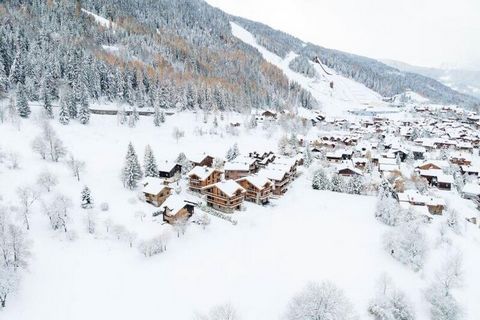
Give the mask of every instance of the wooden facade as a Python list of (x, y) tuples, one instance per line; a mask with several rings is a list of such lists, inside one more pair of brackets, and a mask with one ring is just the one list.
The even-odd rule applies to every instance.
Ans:
[(271, 195), (273, 191), (273, 183), (267, 179), (262, 179), (265, 181), (258, 182), (256, 177), (245, 177), (236, 181), (246, 190), (245, 199), (247, 201), (253, 202), (257, 204), (267, 204)]
[(157, 192), (148, 191), (144, 191), (143, 193), (147, 202), (158, 207), (170, 196), (171, 192), (171, 188), (165, 185), (162, 189)]
[(190, 190), (200, 192), (204, 189), (203, 188), (209, 185), (214, 184), (220, 181), (221, 179), (222, 172), (218, 170), (205, 167), (195, 167), (189, 174), (189, 186)]
[[(204, 187), (203, 191), (206, 196), (207, 205), (216, 209), (229, 213), (233, 212), (235, 210), (239, 210), (245, 198), (246, 191), (239, 184), (232, 180), (228, 180)], [(236, 186), (232, 185), (235, 184)]]

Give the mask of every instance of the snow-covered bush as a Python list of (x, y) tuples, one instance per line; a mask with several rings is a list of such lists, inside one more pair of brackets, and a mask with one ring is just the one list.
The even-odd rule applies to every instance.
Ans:
[(141, 241), (138, 246), (139, 251), (146, 257), (150, 257), (152, 256), (163, 252), (166, 251), (166, 239), (164, 235), (160, 235), (160, 236), (147, 240)]
[(410, 267), (415, 271), (422, 269), (427, 251), (428, 248), (424, 233), (421, 229), (421, 226), (414, 222), (409, 223), (404, 223), (399, 226), (392, 229), (384, 235), (384, 246), (386, 251), (393, 257), (400, 262)]
[(365, 184), (365, 180), (362, 175), (355, 175), (349, 179), (348, 180), (346, 184), (346, 192), (350, 194), (355, 194), (359, 195), (363, 192)]
[(66, 149), (63, 144), (63, 143), (57, 136), (55, 132), (51, 126), (47, 121), (42, 124), (42, 133), (33, 140), (32, 145), (32, 149), (40, 155), (43, 159), (50, 158), (51, 161), (58, 162), (60, 158), (64, 157), (66, 154)]
[(196, 320), (239, 320), (240, 318), (238, 315), (237, 311), (235, 309), (232, 305), (227, 303), (228, 304), (224, 304), (216, 306), (211, 309), (208, 314), (195, 314), (193, 319)]
[(415, 319), (414, 312), (409, 301), (404, 293), (395, 287), (391, 280), (387, 275), (383, 275), (379, 281), (378, 286), (377, 293), (374, 299), (368, 304), (368, 312), (377, 320), (411, 320)]
[(49, 171), (45, 171), (41, 173), (40, 173), (37, 179), (37, 184), (48, 192), (50, 192), (54, 186), (58, 185), (58, 180), (56, 176), (50, 172)]
[(0, 265), (0, 301), (2, 309), (6, 306), (7, 299), (17, 288), (19, 284), (20, 280), (20, 274), (15, 270), (13, 266), (4, 265)]
[(342, 320), (355, 319), (356, 317), (351, 304), (342, 291), (330, 282), (316, 283), (311, 282), (305, 288), (290, 301), (285, 317), (286, 320), (313, 319), (337, 319)]
[(312, 183), (312, 188), (316, 190), (331, 190), (331, 185), (330, 180), (327, 175), (323, 169), (319, 169), (317, 170), (316, 170), (313, 176)]
[(336, 174), (333, 174), (331, 179), (330, 182), (331, 186), (331, 190), (335, 192), (344, 192), (345, 190), (345, 181), (344, 177), (340, 175), (335, 173)]
[(401, 223), (402, 216), (402, 212), (401, 208), (396, 200), (390, 197), (385, 197), (379, 196), (377, 200), (377, 205), (375, 211), (375, 218), (387, 225), (392, 226), (396, 226)]
[(109, 204), (106, 202), (102, 202), (100, 205), (100, 210), (105, 212), (109, 210)]

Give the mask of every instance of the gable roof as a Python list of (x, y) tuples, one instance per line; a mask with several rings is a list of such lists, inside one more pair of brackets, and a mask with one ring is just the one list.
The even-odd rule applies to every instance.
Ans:
[(193, 175), (197, 176), (200, 180), (204, 180), (208, 178), (214, 171), (219, 171), (218, 169), (212, 168), (206, 166), (200, 167), (202, 166), (195, 166), (188, 174), (189, 178), (190, 177)]
[(246, 190), (239, 184), (233, 180), (224, 180), (211, 185), (204, 188), (209, 188), (213, 186), (217, 187), (218, 189), (229, 197), (232, 197), (236, 192), (240, 190), (240, 191), (245, 192)]
[(143, 188), (142, 192), (149, 194), (157, 195), (159, 193), (165, 188), (169, 188), (170, 189), (167, 185), (164, 184), (164, 180), (163, 179), (155, 178), (150, 178), (152, 179), (148, 179), (148, 183)]

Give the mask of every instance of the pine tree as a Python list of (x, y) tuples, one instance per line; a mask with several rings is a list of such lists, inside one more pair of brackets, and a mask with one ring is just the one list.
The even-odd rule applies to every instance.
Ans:
[(78, 114), (79, 122), (84, 125), (89, 123), (90, 117), (90, 112), (87, 93), (85, 89), (83, 89), (79, 99), (79, 105)]
[(345, 184), (343, 177), (338, 174), (334, 174), (331, 179), (331, 190), (335, 192), (344, 192)]
[(312, 181), (312, 188), (316, 190), (331, 190), (331, 185), (330, 181), (328, 177), (323, 169), (318, 169), (320, 170), (315, 171)]
[(159, 91), (158, 96), (158, 107), (162, 109), (167, 109), (169, 106), (169, 102), (168, 89), (165, 87), (167, 86), (162, 86)]
[(4, 95), (7, 91), (8, 84), (8, 80), (4, 65), (3, 57), (0, 53), (0, 97), (3, 93)]
[(59, 122), (64, 125), (65, 125), (69, 124), (70, 118), (67, 105), (64, 98), (62, 97), (60, 100), (60, 101)]
[(307, 169), (312, 164), (313, 160), (312, 154), (310, 148), (309, 144), (307, 141), (306, 146), (304, 151), (303, 160), (304, 165)]
[(21, 83), (19, 83), (17, 89), (16, 100), (17, 98), (17, 111), (20, 117), (27, 118), (31, 114), (31, 110), (29, 106), (28, 101), (26, 94), (24, 85)]
[(53, 111), (52, 103), (50, 93), (50, 91), (46, 82), (45, 80), (44, 83), (42, 90), (42, 95), (43, 105), (45, 112), (46, 116), (51, 119), (53, 119), (54, 118)]
[(140, 118), (140, 116), (138, 111), (135, 105), (132, 109), (132, 115), (135, 121), (135, 124)]
[(130, 189), (134, 189), (137, 187), (137, 183), (142, 177), (142, 173), (138, 158), (131, 142), (129, 142), (127, 154), (125, 159), (125, 163), (124, 167), (122, 171), (122, 180), (125, 187)]
[(163, 123), (165, 122), (165, 113), (166, 112), (162, 111), (160, 113), (160, 122)]
[(144, 167), (145, 177), (158, 177), (159, 173), (155, 158), (152, 150), (150, 146), (151, 145), (147, 145), (145, 149), (144, 160)]
[(229, 161), (231, 161), (238, 157), (239, 153), (240, 155), (239, 149), (237, 143), (236, 143), (227, 151), (226, 158)]
[(161, 125), (162, 121), (162, 112), (161, 112), (159, 107), (157, 106), (155, 106), (153, 118), (154, 124), (157, 128), (158, 127)]
[(69, 114), (69, 118), (72, 119), (76, 119), (78, 116), (78, 112), (76, 100), (73, 91), (69, 88), (68, 88), (65, 93), (65, 104)]
[(192, 86), (190, 84), (187, 88), (186, 95), (186, 108), (191, 110), (195, 109), (195, 93)]
[(88, 209), (93, 208), (93, 204), (94, 204), (90, 189), (86, 186), (85, 186), (81, 193), (81, 207), (84, 209)]

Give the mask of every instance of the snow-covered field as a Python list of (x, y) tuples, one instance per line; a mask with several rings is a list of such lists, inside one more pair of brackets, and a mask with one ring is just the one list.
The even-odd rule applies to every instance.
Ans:
[[(35, 184), (39, 172), (48, 169), (59, 177), (59, 185), (53, 190), (73, 198), (71, 230), (75, 230), (76, 240), (68, 239), (63, 231), (52, 231), (38, 201), (33, 207), (29, 235), (33, 242), (31, 261), (19, 290), (9, 298), (8, 305), (0, 314), (0, 319), (16, 320), (151, 319), (191, 319), (195, 311), (204, 312), (216, 305), (229, 302), (239, 311), (242, 319), (280, 319), (291, 297), (309, 281), (330, 280), (343, 289), (362, 319), (367, 319), (366, 305), (375, 293), (377, 278), (386, 271), (413, 303), (418, 319), (428, 319), (428, 305), (424, 297), (424, 290), (447, 254), (447, 245), (437, 245), (441, 216), (426, 227), (430, 250), (424, 270), (417, 273), (390, 257), (382, 248), (382, 234), (389, 229), (374, 218), (375, 198), (311, 190), (310, 173), (307, 169), (292, 185), (286, 195), (265, 208), (247, 203), (245, 211), (236, 212), (237, 226), (212, 216), (212, 223), (204, 229), (196, 225), (190, 225), (185, 234), (178, 238), (167, 226), (151, 219), (151, 214), (155, 208), (138, 200), (136, 192), (124, 189), (120, 180), (120, 173), (128, 143), (132, 142), (141, 159), (145, 145), (150, 144), (158, 161), (172, 160), (182, 151), (188, 154), (206, 152), (222, 156), (233, 143), (237, 142), (242, 153), (257, 150), (276, 150), (280, 131), (270, 136), (260, 128), (247, 132), (241, 127), (238, 135), (196, 135), (196, 127), (211, 128), (211, 117), (208, 125), (202, 124), (202, 114), (182, 113), (168, 117), (160, 128), (154, 127), (151, 118), (142, 117), (136, 128), (118, 125), (115, 116), (93, 116), (87, 128), (75, 122), (65, 127), (53, 120), (52, 124), (70, 152), (86, 163), (86, 171), (78, 183), (62, 160), (58, 164), (43, 160), (31, 150), (30, 143), (40, 131), (35, 115), (16, 127), (7, 123), (0, 125), (0, 146), (5, 151), (15, 151), (20, 157), (20, 168), (12, 171), (0, 165), (0, 204), (13, 205), (16, 201), (15, 189), (20, 186)], [(464, 256), (464, 285), (456, 296), (467, 313), (465, 319), (476, 320), (480, 311), (480, 277), (477, 270), (480, 265), (480, 231), (462, 222), (463, 235), (447, 234), (452, 241), (451, 248), (461, 248)], [(136, 248), (110, 235), (101, 221), (109, 219), (137, 233), (140, 241), (164, 232), (171, 232), (167, 252), (146, 259)], [(98, 213), (98, 231), (96, 235), (88, 235), (84, 221), (86, 211), (80, 208), (80, 192), (85, 184), (92, 190)], [(466, 216), (475, 210), (470, 201), (461, 199), (453, 193), (448, 201)], [(231, 114), (219, 123), (221, 127), (235, 121), (243, 122), (243, 116)], [(176, 125), (185, 130), (185, 137), (176, 142), (171, 134)], [(98, 204), (108, 201), (110, 208), (108, 212), (99, 211)], [(145, 212), (147, 216), (142, 222), (137, 215), (138, 210)]]

